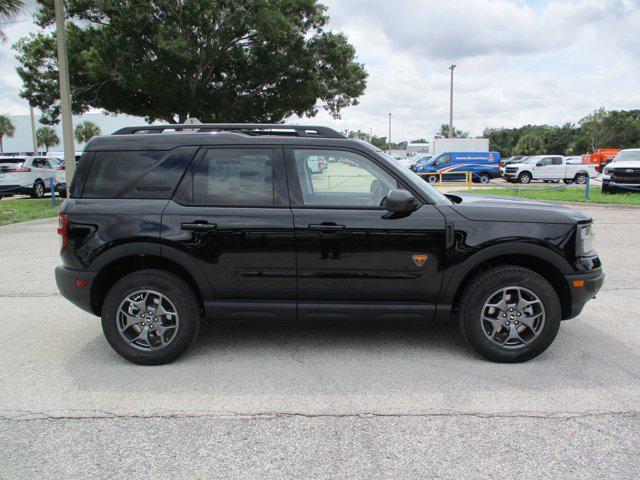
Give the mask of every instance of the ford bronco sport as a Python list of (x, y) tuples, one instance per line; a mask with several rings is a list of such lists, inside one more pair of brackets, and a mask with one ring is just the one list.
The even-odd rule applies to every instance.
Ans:
[[(174, 360), (195, 340), (202, 319), (309, 319), (334, 318), (456, 320), (465, 339), (482, 355), (497, 362), (521, 362), (537, 356), (552, 343), (562, 320), (575, 317), (600, 288), (604, 278), (600, 261), (592, 247), (592, 219), (576, 210), (525, 200), (466, 195), (443, 195), (375, 147), (324, 127), (279, 125), (207, 124), (192, 126), (151, 126), (124, 128), (108, 136), (94, 137), (87, 145), (61, 211), (59, 223), (62, 265), (56, 269), (56, 280), (62, 295), (84, 310), (101, 317), (104, 334), (116, 353), (139, 364), (161, 364)], [(309, 168), (321, 161), (327, 169)]]

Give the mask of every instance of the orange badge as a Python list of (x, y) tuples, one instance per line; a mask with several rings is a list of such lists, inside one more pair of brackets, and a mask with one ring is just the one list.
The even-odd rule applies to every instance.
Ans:
[(415, 264), (419, 267), (420, 267), (425, 263), (427, 259), (427, 255), (412, 255), (412, 258)]

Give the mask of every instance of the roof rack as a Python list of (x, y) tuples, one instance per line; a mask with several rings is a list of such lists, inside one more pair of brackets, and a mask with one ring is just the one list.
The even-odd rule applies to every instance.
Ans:
[(150, 125), (135, 127), (128, 127), (122, 128), (114, 132), (113, 135), (143, 134), (159, 134), (167, 132), (196, 132), (200, 133), (207, 132), (217, 132), (228, 131), (248, 134), (249, 135), (276, 135), (306, 137), (321, 138), (347, 138), (343, 134), (329, 127), (301, 125), (271, 124), (237, 124), (211, 123), (209, 124), (182, 124)]

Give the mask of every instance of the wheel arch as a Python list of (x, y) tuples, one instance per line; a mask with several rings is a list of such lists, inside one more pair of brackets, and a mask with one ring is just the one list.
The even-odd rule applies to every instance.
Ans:
[(129, 244), (113, 249), (118, 251), (99, 257), (92, 264), (91, 270), (98, 272), (91, 285), (91, 307), (95, 315), (100, 316), (104, 301), (109, 290), (119, 279), (128, 274), (144, 269), (151, 268), (165, 270), (175, 274), (184, 280), (193, 290), (198, 300), (201, 309), (203, 308), (204, 300), (211, 297), (211, 288), (207, 278), (198, 265), (189, 257), (185, 254), (172, 248), (162, 248), (162, 255), (160, 251), (160, 245), (155, 244), (147, 245), (143, 244), (139, 246)]
[(495, 266), (508, 265), (515, 265), (525, 267), (539, 274), (551, 284), (558, 295), (562, 310), (562, 318), (566, 318), (571, 310), (571, 292), (564, 276), (574, 273), (573, 268), (563, 257), (541, 246), (525, 244), (507, 244), (490, 247), (477, 253), (465, 261), (455, 272), (447, 282), (439, 303), (446, 305), (451, 305), (452, 310), (456, 309), (464, 290), (469, 283), (479, 272)]

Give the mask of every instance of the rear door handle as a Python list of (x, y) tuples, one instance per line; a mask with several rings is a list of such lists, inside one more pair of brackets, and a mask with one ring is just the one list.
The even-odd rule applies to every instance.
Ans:
[(198, 231), (211, 231), (217, 229), (217, 224), (213, 223), (209, 223), (205, 221), (196, 221), (192, 223), (181, 223), (181, 230)]
[(323, 233), (334, 233), (342, 231), (346, 228), (345, 225), (327, 224), (309, 224), (309, 229), (312, 231), (317, 231)]

